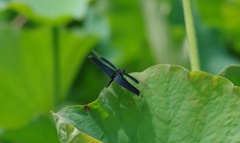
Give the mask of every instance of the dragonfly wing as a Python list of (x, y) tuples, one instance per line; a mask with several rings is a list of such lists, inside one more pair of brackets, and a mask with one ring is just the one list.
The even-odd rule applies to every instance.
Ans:
[(101, 69), (110, 77), (112, 78), (115, 73), (116, 72), (102, 63), (96, 58), (90, 55), (88, 57)]
[(111, 62), (104, 58), (98, 53), (96, 51), (92, 50), (92, 51), (94, 54), (95, 55), (104, 62), (114, 69), (117, 70), (117, 69)]
[(126, 73), (122, 73), (125, 75), (133, 81), (138, 84), (140, 82), (138, 80)]
[(102, 57), (101, 56), (101, 60), (103, 60), (103, 61), (114, 69), (117, 70), (117, 68), (110, 62), (106, 59)]
[(114, 79), (114, 81), (118, 83), (118, 84), (122, 86), (126, 89), (130, 91), (139, 96), (140, 95), (140, 91), (137, 89), (132, 85), (123, 77), (121, 75), (117, 75)]

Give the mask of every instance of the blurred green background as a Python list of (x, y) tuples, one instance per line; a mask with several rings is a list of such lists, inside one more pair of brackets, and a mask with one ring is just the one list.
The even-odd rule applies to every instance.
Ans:
[[(49, 111), (57, 111), (69, 105), (86, 104), (95, 100), (110, 79), (92, 63), (86, 58), (93, 48), (120, 68), (124, 68), (128, 72), (140, 72), (155, 64), (175, 64), (190, 69), (189, 64), (188, 45), (185, 31), (184, 18), (181, 0), (137, 0), (131, 1), (113, 0), (11, 0), (0, 0), (0, 143), (43, 143), (51, 143), (58, 142), (57, 134), (53, 120), (50, 115)], [(194, 16), (198, 42), (201, 66), (202, 70), (216, 75), (227, 65), (240, 63), (240, 21), (239, 17), (240, 9), (240, 0), (220, 0), (216, 1), (198, 0), (193, 3)]]

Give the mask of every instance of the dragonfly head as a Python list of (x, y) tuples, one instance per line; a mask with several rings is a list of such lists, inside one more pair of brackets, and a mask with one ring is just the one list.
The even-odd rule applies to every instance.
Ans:
[(122, 73), (125, 73), (125, 70), (124, 69), (120, 69), (121, 74)]
[(126, 72), (125, 71), (124, 69), (119, 69), (115, 72), (115, 76), (120, 74), (121, 75)]

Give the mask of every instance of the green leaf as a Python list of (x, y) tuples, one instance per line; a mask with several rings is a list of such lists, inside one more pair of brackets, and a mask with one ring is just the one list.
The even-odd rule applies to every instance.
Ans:
[(123, 89), (115, 83), (108, 88), (103, 90), (97, 100), (89, 104), (89, 111), (82, 105), (67, 107), (57, 113), (53, 113), (57, 125), (59, 136), (64, 136), (65, 132), (63, 133), (59, 132), (62, 128), (58, 126), (59, 120), (60, 119), (67, 124), (74, 126), (80, 131), (104, 142), (154, 142), (158, 143), (163, 142), (187, 142), (191, 143), (206, 142), (240, 142), (240, 122), (240, 103), (239, 99), (240, 93), (240, 88), (235, 86), (228, 80), (219, 76), (215, 76), (199, 71), (190, 72), (183, 68), (178, 66), (164, 65), (157, 65), (147, 69), (143, 72), (133, 74), (133, 76), (140, 80), (145, 86), (137, 87), (143, 94), (143, 98), (137, 96)]
[(5, 130), (3, 136), (1, 136), (1, 138), (7, 141), (22, 143), (55, 143), (59, 142), (58, 136), (57, 135), (56, 130), (53, 123), (50, 119), (49, 116), (39, 116), (34, 118), (33, 118), (30, 123), (23, 127), (15, 130)]
[[(57, 116), (54, 116), (54, 118), (56, 122), (57, 127), (59, 130), (58, 129), (59, 138), (61, 143), (75, 143), (79, 142), (84, 143), (84, 142), (88, 143), (90, 142), (99, 143), (102, 141), (99, 141), (88, 135), (82, 132), (81, 132), (76, 128), (70, 124), (67, 123), (62, 119)], [(53, 115), (55, 114), (54, 112)]]
[(17, 11), (28, 18), (35, 21), (47, 23), (46, 22), (53, 24), (58, 24), (67, 22), (72, 19), (75, 19), (80, 20), (84, 18), (86, 16), (88, 8), (88, 0), (73, 0), (69, 1), (63, 0), (50, 0), (52, 1), (44, 0), (33, 0), (35, 1), (29, 0), (14, 0), (10, 2), (9, 3), (9, 7), (12, 9)]
[(25, 30), (21, 31), (19, 30), (13, 29), (7, 26), (2, 26), (0, 30), (0, 75), (1, 82), (0, 83), (0, 98), (1, 96), (0, 105), (0, 127), (5, 129), (9, 128), (15, 128), (26, 125), (30, 119), (34, 114), (39, 113), (47, 114), (53, 107), (54, 102), (53, 97), (53, 85), (52, 70), (51, 43), (50, 30), (46, 27), (33, 30)]
[(240, 38), (240, 31), (235, 29), (238, 29), (240, 24), (240, 19), (238, 18), (238, 14), (240, 11), (240, 1), (236, 0), (229, 1), (223, 0), (214, 1), (202, 0), (197, 0), (196, 2), (197, 4), (199, 13), (202, 20), (209, 25), (220, 30), (223, 34), (224, 39), (232, 50), (239, 55), (240, 51), (240, 43), (238, 39)]
[(86, 33), (82, 34), (74, 34), (74, 33), (64, 29), (60, 29), (59, 37), (60, 51), (60, 87), (61, 99), (63, 100), (70, 89), (72, 84), (75, 79), (80, 67), (81, 67), (87, 56), (91, 50), (96, 44), (98, 41), (98, 37)]
[(6, 26), (2, 26), (0, 29), (0, 80), (1, 78), (0, 87), (0, 127), (4, 129), (9, 129), (18, 128), (26, 125), (35, 114), (48, 114), (50, 110), (55, 108), (56, 101), (63, 101), (65, 98), (77, 73), (88, 53), (97, 42), (97, 38), (93, 36), (85, 34), (86, 35), (76, 34), (64, 29), (60, 29), (58, 38), (59, 46), (59, 62), (58, 60), (60, 70), (58, 79), (60, 88), (57, 96), (54, 86), (53, 59), (54, 53), (53, 55), (52, 27), (41, 27), (33, 29), (25, 29), (19, 30)]
[(220, 76), (222, 76), (228, 79), (232, 82), (233, 82), (235, 86), (240, 86), (240, 73), (239, 75), (240, 71), (240, 65), (232, 65), (230, 66), (229, 66), (222, 70), (224, 71), (221, 71)]
[(198, 40), (198, 44), (201, 64), (201, 69), (209, 73), (217, 75), (223, 68), (231, 64), (238, 64), (240, 61), (239, 59), (231, 55), (224, 46), (224, 44), (221, 40), (221, 38), (218, 31), (204, 27), (204, 25), (198, 24), (196, 27)]
[[(229, 33), (232, 32), (239, 32), (235, 30), (237, 29), (239, 24), (240, 24), (240, 20), (235, 17), (238, 17), (237, 13), (239, 13), (240, 11), (239, 6), (240, 8), (240, 2), (236, 0), (234, 1), (224, 1), (226, 0), (213, 1), (209, 2), (206, 0), (198, 0), (196, 1), (197, 3), (198, 9), (200, 13), (202, 19), (208, 24), (212, 26), (218, 27), (226, 32), (227, 32), (227, 29)], [(206, 2), (208, 2), (209, 3), (207, 5)]]

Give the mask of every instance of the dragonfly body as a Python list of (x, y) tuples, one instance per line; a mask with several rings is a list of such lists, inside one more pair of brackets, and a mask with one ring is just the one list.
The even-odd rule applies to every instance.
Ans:
[(107, 85), (106, 87), (107, 87), (114, 81), (116, 82), (123, 87), (128, 90), (139, 96), (140, 95), (140, 91), (137, 89), (127, 81), (124, 77), (125, 76), (126, 76), (133, 81), (138, 84), (139, 82), (138, 80), (131, 76), (126, 73), (124, 69), (118, 69), (110, 62), (106, 59), (99, 55), (97, 52), (93, 51), (93, 52), (100, 60), (91, 55), (89, 55), (89, 58), (101, 69), (108, 75), (111, 79)]

